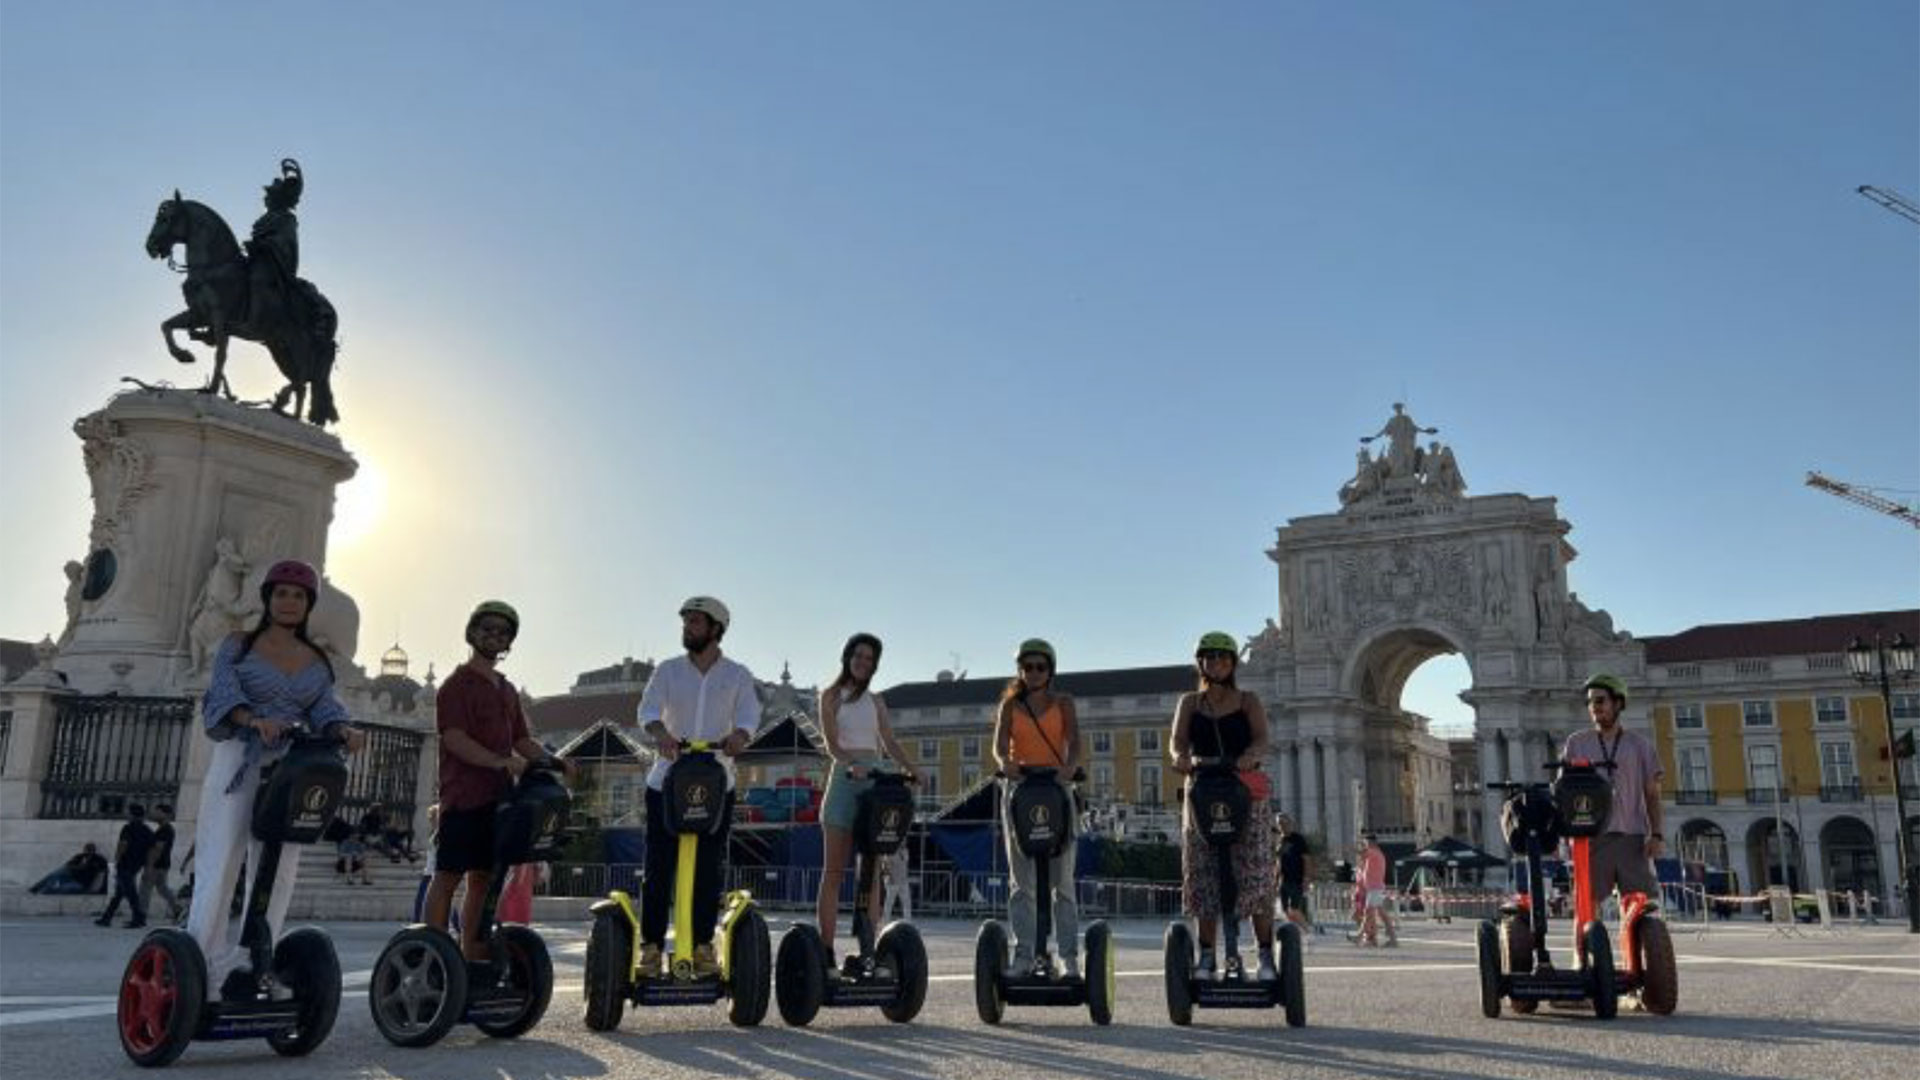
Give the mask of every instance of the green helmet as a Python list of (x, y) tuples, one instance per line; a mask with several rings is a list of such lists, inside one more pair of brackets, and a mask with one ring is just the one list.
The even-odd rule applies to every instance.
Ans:
[(1049, 666), (1057, 668), (1057, 660), (1054, 648), (1048, 641), (1038, 638), (1031, 638), (1023, 641), (1018, 648), (1016, 654), (1016, 662), (1027, 655), (1034, 654), (1043, 656), (1047, 659)]
[(482, 618), (489, 615), (497, 616), (508, 621), (512, 628), (512, 632), (516, 637), (520, 627), (520, 620), (516, 610), (504, 601), (488, 600), (479, 603), (470, 615), (467, 626), (470, 628)]
[(1217, 651), (1231, 653), (1237, 657), (1239, 650), (1239, 644), (1232, 634), (1215, 631), (1203, 634), (1199, 639), (1195, 653), (1196, 657), (1204, 653)]
[(1623, 706), (1628, 700), (1627, 686), (1624, 681), (1615, 676), (1605, 673), (1597, 673), (1588, 678), (1583, 687), (1583, 692), (1597, 688), (1603, 689), (1616, 699)]

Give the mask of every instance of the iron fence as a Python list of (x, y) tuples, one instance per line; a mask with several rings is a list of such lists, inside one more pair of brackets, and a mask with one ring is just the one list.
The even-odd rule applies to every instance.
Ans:
[(150, 804), (177, 800), (195, 707), (191, 698), (112, 696), (64, 696), (57, 701), (48, 768), (43, 782), (40, 819), (109, 819), (121, 817), (130, 802)]
[(424, 733), (410, 729), (374, 724), (356, 724), (366, 740), (360, 753), (349, 758), (350, 774), (340, 815), (351, 826), (357, 826), (368, 809), (376, 804), (382, 807), (386, 828), (404, 831), (410, 829), (416, 808), (420, 758), (425, 739)]

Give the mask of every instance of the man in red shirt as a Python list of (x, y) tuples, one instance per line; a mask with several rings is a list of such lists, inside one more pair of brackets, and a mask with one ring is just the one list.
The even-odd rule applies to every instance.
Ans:
[[(472, 655), (449, 675), (437, 693), (437, 726), (440, 738), (438, 801), (441, 809), (434, 875), (426, 897), (426, 923), (441, 930), (447, 929), (453, 895), (463, 877), (467, 886), (461, 909), (461, 949), (471, 963), (488, 960), (487, 945), (477, 937), (494, 863), (494, 815), (496, 806), (530, 762), (549, 757), (545, 748), (530, 736), (517, 690), (496, 668), (518, 635), (519, 620), (514, 608), (498, 600), (478, 604), (469, 619), (465, 635)], [(571, 762), (561, 764), (571, 774)]]

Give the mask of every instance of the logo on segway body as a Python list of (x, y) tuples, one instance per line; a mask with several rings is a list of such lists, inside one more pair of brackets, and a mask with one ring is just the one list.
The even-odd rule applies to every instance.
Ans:
[(317, 814), (323, 811), (329, 803), (330, 793), (325, 787), (316, 785), (308, 789), (303, 800), (304, 809), (310, 813)]

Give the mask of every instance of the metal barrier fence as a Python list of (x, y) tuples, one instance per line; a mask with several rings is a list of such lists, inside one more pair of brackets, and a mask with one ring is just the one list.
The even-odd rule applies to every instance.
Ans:
[(38, 817), (45, 819), (110, 819), (122, 816), (128, 803), (170, 802), (177, 799), (194, 713), (192, 698), (100, 696), (72, 696), (57, 700), (51, 749)]
[[(1004, 874), (968, 874), (956, 871), (915, 871), (911, 876), (913, 910), (948, 917), (983, 917), (1004, 911), (1009, 883)], [(1176, 883), (1096, 879), (1083, 879), (1077, 883), (1077, 895), (1082, 916), (1160, 918), (1179, 914), (1180, 890)], [(815, 905), (822, 872), (816, 867), (727, 867), (725, 888), (749, 890), (761, 906), (770, 909), (809, 910)], [(617, 888), (637, 895), (643, 867), (638, 863), (589, 864), (555, 863), (539, 890), (541, 895), (598, 898)], [(857, 883), (851, 871), (842, 880), (842, 904), (850, 904)]]

